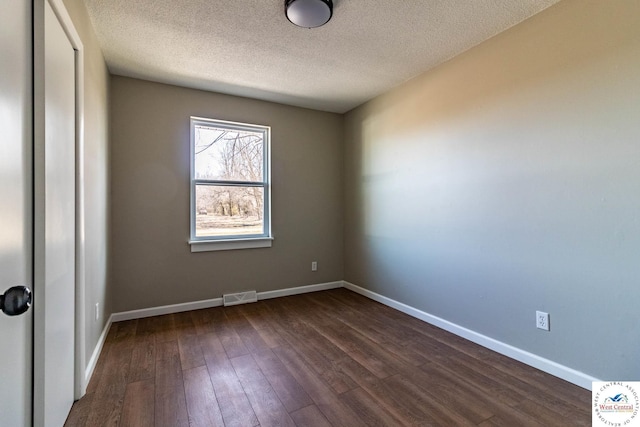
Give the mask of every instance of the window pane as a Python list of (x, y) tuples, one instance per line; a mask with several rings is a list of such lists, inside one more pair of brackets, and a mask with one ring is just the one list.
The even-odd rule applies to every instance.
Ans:
[(223, 180), (263, 182), (263, 132), (258, 132), (230, 130), (213, 126), (195, 125), (194, 129), (195, 179)]
[(264, 235), (264, 189), (260, 187), (225, 186), (196, 185), (196, 210), (195, 214), (196, 224), (196, 237), (216, 237), (250, 235)]

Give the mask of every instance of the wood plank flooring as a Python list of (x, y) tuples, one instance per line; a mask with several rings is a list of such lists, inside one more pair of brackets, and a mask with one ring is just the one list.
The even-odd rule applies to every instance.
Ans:
[(338, 289), (225, 308), (221, 307), (116, 323), (112, 325), (85, 397), (75, 403), (65, 426), (75, 426), (254, 426), (586, 426), (591, 425), (590, 392), (503, 356), (347, 290)]

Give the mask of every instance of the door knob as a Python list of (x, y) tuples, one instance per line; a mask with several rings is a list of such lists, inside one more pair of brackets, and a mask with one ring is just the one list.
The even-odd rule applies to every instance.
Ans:
[(4, 294), (0, 295), (0, 308), (6, 315), (13, 316), (21, 315), (30, 308), (32, 300), (32, 292), (27, 286), (15, 286), (8, 289)]

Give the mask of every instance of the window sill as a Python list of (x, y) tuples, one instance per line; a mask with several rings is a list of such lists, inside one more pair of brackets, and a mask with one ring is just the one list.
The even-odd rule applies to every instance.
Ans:
[(191, 248), (191, 252), (198, 252), (215, 251), (244, 249), (261, 248), (266, 248), (272, 246), (273, 237), (259, 237), (261, 238), (240, 239), (218, 240), (207, 240), (203, 241), (199, 240), (195, 241), (189, 241)]

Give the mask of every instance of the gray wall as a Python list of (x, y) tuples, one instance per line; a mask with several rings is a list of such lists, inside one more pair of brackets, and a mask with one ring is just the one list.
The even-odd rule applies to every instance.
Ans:
[[(84, 176), (85, 222), (84, 236), (85, 258), (85, 342), (86, 362), (88, 363), (108, 318), (112, 311), (111, 302), (111, 290), (108, 284), (107, 269), (108, 223), (108, 109), (109, 74), (88, 15), (82, 0), (64, 0), (65, 6), (83, 43), (84, 53), (84, 151), (83, 155), (84, 167), (82, 172)], [(96, 302), (100, 307), (100, 319), (96, 322), (94, 311)]]
[[(347, 114), (345, 124), (345, 280), (512, 345), (602, 379), (640, 380), (640, 166), (640, 1), (565, 0), (435, 69)], [(551, 333), (534, 329), (535, 309), (551, 314)]]
[[(113, 310), (117, 312), (221, 297), (223, 293), (254, 289), (259, 292), (339, 280), (343, 278), (342, 211), (342, 160), (343, 116), (115, 76), (111, 79), (111, 286), (114, 293)], [(272, 227), (275, 239), (271, 248), (192, 253), (188, 244), (189, 231), (189, 120), (190, 115), (272, 126)], [(311, 261), (318, 261), (318, 272), (310, 272)]]

